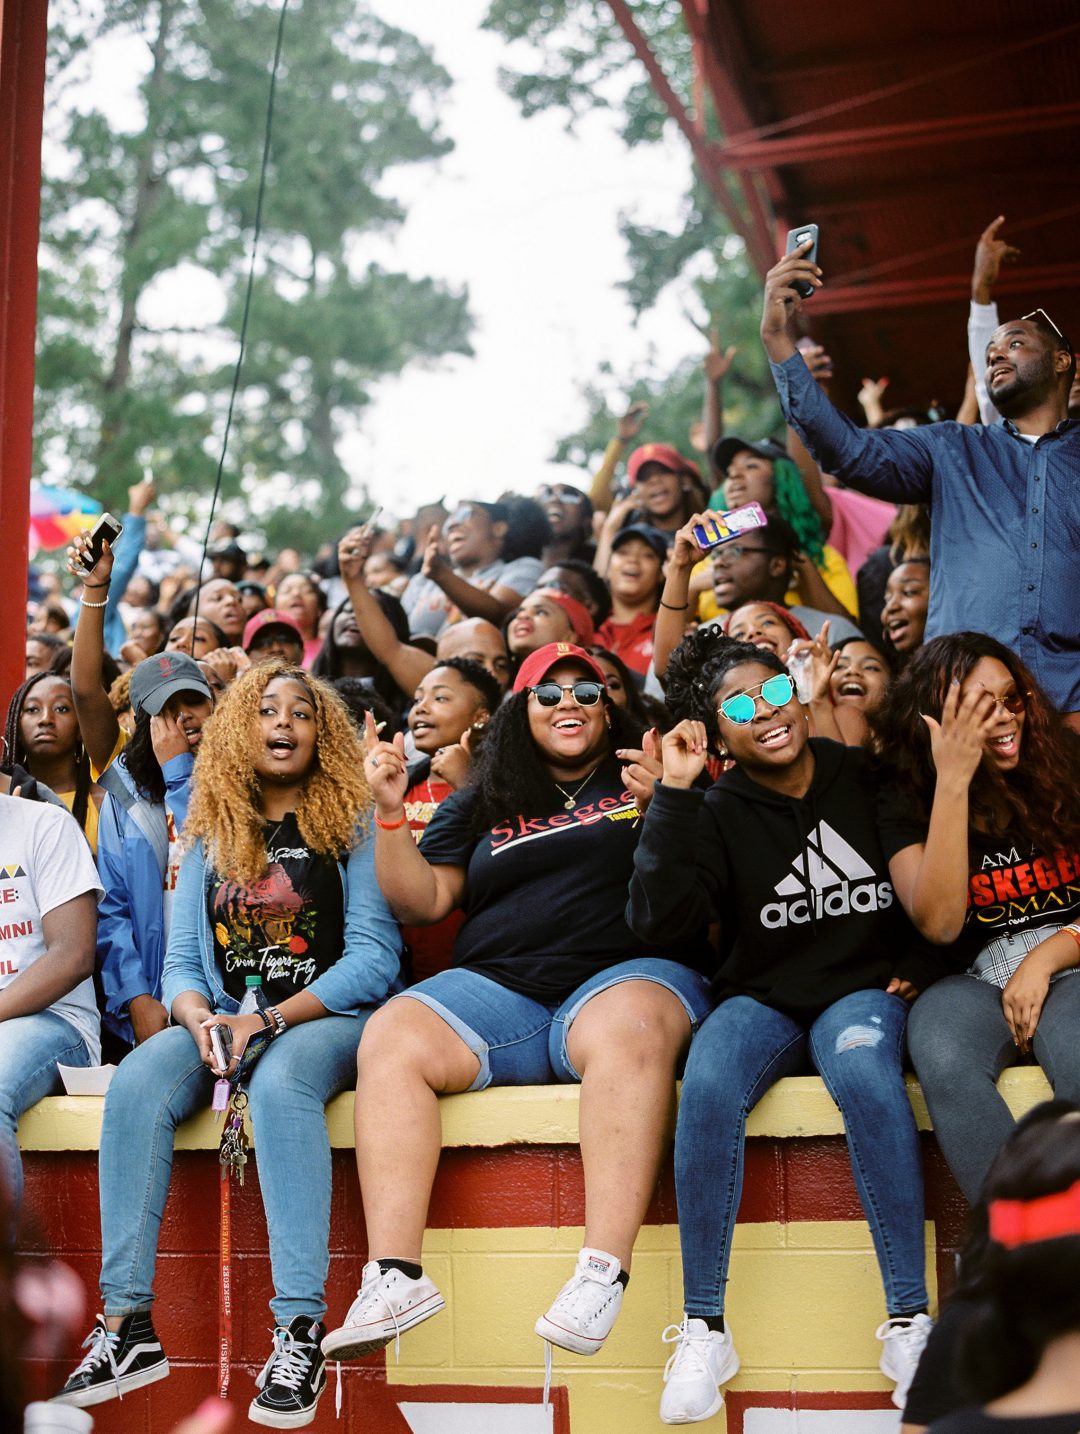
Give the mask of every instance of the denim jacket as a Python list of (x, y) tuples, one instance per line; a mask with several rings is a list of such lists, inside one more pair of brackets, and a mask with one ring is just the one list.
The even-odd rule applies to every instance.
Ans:
[[(333, 1014), (353, 1014), (365, 1007), (380, 1003), (400, 987), (401, 934), (380, 890), (375, 876), (373, 839), (370, 835), (359, 838), (342, 871), (345, 917), (345, 942), (342, 956), (305, 988)], [(211, 1010), (234, 1015), (239, 1003), (224, 990), (214, 954), (214, 946), (207, 908), (207, 893), (216, 876), (200, 840), (181, 861), (165, 961), (162, 1001), (170, 1012), (179, 993), (192, 990), (203, 996)]]
[[(130, 1044), (135, 1039), (128, 1015), (129, 1002), (143, 993), (160, 1000), (165, 941), (162, 873), (153, 846), (127, 811), (110, 795), (104, 799), (99, 818), (97, 862), (104, 892), (98, 908), (97, 965), (104, 1001), (103, 1023), (108, 1029)], [(147, 811), (166, 830), (166, 806), (178, 832), (186, 818), (194, 756), (184, 752), (166, 762), (162, 770), (166, 785), (166, 804), (144, 802)], [(137, 790), (121, 758), (113, 766), (130, 791)]]

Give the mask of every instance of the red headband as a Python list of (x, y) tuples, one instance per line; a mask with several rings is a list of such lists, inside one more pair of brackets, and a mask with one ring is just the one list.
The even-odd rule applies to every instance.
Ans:
[(1031, 1200), (993, 1200), (989, 1206), (989, 1230), (991, 1239), (1009, 1249), (1045, 1240), (1080, 1234), (1080, 1179), (1067, 1190)]

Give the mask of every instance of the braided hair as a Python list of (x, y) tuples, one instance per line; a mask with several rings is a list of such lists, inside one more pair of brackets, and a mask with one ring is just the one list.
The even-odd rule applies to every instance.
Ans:
[[(33, 675), (22, 683), (13, 693), (7, 712), (4, 731), (4, 750), (1, 770), (10, 775), (15, 765), (19, 765), (31, 771), (30, 759), (21, 738), (20, 725), (27, 697), (34, 687), (46, 678), (57, 678), (70, 686), (67, 676), (46, 670)], [(81, 829), (85, 827), (90, 799), (91, 780), (90, 762), (81, 738), (78, 733), (74, 750), (76, 781), (71, 812)]]

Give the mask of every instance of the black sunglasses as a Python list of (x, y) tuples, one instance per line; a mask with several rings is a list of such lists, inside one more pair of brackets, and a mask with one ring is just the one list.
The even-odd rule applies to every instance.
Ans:
[(602, 684), (594, 680), (579, 680), (572, 684), (563, 685), (552, 681), (546, 681), (533, 686), (528, 690), (534, 695), (541, 706), (554, 707), (559, 704), (564, 693), (570, 693), (577, 704), (583, 706), (591, 706), (597, 704), (604, 689)]

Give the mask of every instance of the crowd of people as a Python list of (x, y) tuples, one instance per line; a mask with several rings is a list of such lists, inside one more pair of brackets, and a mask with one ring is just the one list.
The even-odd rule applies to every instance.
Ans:
[[(100, 1135), (101, 1312), (57, 1401), (86, 1408), (168, 1376), (152, 1316), (156, 1254), (178, 1124), (240, 1084), (248, 1097), (271, 1254), (273, 1339), (248, 1415), (266, 1427), (301, 1428), (314, 1418), (327, 1367), (394, 1343), (445, 1305), (423, 1262), (424, 1229), (441, 1147), (439, 1096), (500, 1085), (578, 1082), (586, 1206), (583, 1249), (534, 1329), (550, 1349), (595, 1355), (614, 1326), (629, 1286), (634, 1245), (665, 1156), (678, 1078), (675, 1166), (684, 1285), (659, 1399), (665, 1424), (710, 1420), (741, 1363), (724, 1311), (749, 1112), (780, 1077), (816, 1071), (838, 1106), (882, 1281), (881, 1365), (912, 1430), (984, 1431), (987, 1416), (963, 1404), (1000, 1402), (992, 1428), (1064, 1431), (1066, 1423), (1009, 1420), (1079, 1408), (1038, 1404), (1080, 1334), (1072, 1281), (1080, 1252), (1080, 791), (1080, 652), (1073, 553), (1080, 524), (1080, 394), (1070, 342), (1042, 309), (999, 324), (992, 287), (1009, 249), (995, 220), (977, 246), (971, 315), (972, 399), (954, 422), (932, 409), (882, 411), (882, 384), (863, 384), (864, 426), (832, 405), (828, 357), (798, 336), (803, 298), (824, 276), (799, 249), (767, 275), (761, 331), (787, 428), (782, 439), (723, 432), (723, 380), (736, 355), (712, 345), (696, 459), (663, 434), (641, 443), (647, 411), (628, 410), (590, 484), (431, 505), (396, 527), (369, 520), (306, 563), (298, 552), (258, 555), (225, 523), (205, 552), (162, 524), (149, 482), (135, 486), (115, 550), (81, 534), (68, 554), (73, 587), (37, 578), (27, 636), (26, 679), (8, 701), (0, 791), (0, 1178), (19, 1207), (18, 1117), (61, 1085), (57, 1067), (115, 1062)], [(903, 1072), (914, 1067), (949, 1169), (983, 1225), (948, 1317), (934, 1326), (926, 1283), (922, 1163)], [(369, 1255), (351, 1308), (326, 1310), (331, 1181), (325, 1103), (354, 1084), (356, 1155)], [(1009, 1064), (1041, 1064), (1058, 1101), (1018, 1129), (995, 1083)], [(708, 527), (743, 505), (759, 504), (766, 522), (710, 545)], [(1027, 1271), (1062, 1293), (1054, 1320), (1040, 1319)], [(1022, 1304), (1008, 1361), (990, 1355), (1012, 1330), (1014, 1295)]]

